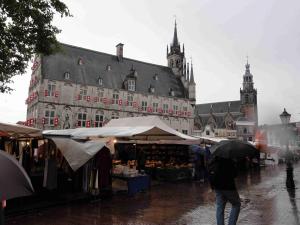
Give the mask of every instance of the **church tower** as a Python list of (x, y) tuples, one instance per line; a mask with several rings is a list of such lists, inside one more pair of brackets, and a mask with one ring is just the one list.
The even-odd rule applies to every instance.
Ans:
[(242, 111), (247, 119), (256, 123), (256, 127), (258, 123), (257, 106), (257, 91), (254, 87), (253, 79), (253, 75), (250, 72), (250, 65), (248, 62), (248, 58), (247, 60), (247, 64), (245, 65), (246, 69), (245, 73), (243, 76), (243, 87), (240, 91), (240, 96)]
[(185, 68), (186, 60), (185, 62), (184, 44), (181, 52), (181, 48), (177, 35), (177, 24), (175, 19), (175, 24), (174, 31), (173, 40), (171, 44), (170, 45), (170, 51), (168, 45), (167, 47), (167, 55), (168, 67), (172, 68), (174, 74), (178, 77), (182, 79), (182, 82), (185, 78)]

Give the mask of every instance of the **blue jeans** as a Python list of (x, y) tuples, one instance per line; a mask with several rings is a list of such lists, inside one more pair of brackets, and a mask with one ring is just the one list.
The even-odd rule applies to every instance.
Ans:
[(224, 225), (224, 212), (227, 201), (231, 203), (232, 206), (229, 219), (228, 225), (236, 225), (236, 223), (238, 219), (239, 214), (241, 205), (239, 195), (237, 191), (238, 190), (215, 190), (216, 194), (216, 208), (217, 206), (216, 213), (217, 225)]

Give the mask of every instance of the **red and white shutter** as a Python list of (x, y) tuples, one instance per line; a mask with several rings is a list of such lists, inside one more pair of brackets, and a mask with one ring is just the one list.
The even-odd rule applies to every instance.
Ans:
[(89, 119), (88, 121), (87, 119), (86, 123), (86, 127), (88, 127), (89, 128), (91, 124)]
[(54, 121), (54, 125), (57, 126), (59, 121), (57, 116), (56, 118), (55, 116)]

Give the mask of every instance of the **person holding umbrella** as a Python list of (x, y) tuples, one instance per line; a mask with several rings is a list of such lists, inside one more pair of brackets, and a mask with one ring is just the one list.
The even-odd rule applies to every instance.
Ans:
[(246, 157), (247, 156), (253, 156), (257, 153), (257, 149), (253, 146), (245, 142), (234, 140), (236, 141), (222, 141), (214, 146), (211, 150), (212, 154), (211, 160), (209, 164), (209, 177), (212, 189), (214, 189), (216, 194), (216, 213), (217, 225), (224, 225), (224, 213), (225, 207), (227, 202), (230, 202), (232, 206), (229, 218), (228, 225), (236, 225), (238, 218), (240, 212), (241, 202), (234, 180), (237, 175), (237, 170), (233, 159)]

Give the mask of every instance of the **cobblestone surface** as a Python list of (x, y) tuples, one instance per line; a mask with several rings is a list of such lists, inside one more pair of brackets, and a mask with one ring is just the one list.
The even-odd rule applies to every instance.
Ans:
[[(125, 195), (115, 195), (111, 200), (105, 200), (95, 203), (76, 204), (51, 208), (26, 215), (8, 218), (6, 224), (11, 225), (95, 225), (103, 224), (144, 225), (170, 224), (171, 225), (212, 225), (216, 224), (215, 217), (215, 196), (207, 184), (192, 182), (187, 182), (183, 183), (169, 183), (152, 186), (151, 190), (146, 193), (140, 193), (133, 197), (129, 197)], [(290, 225), (296, 225), (300, 224), (299, 214), (300, 200), (300, 194), (298, 188), (294, 193), (288, 192), (285, 187), (285, 166), (276, 166), (263, 169), (259, 172), (255, 171), (240, 176), (237, 181), (239, 191), (242, 201), (242, 207), (239, 219), (237, 224), (250, 225), (281, 225), (285, 224)], [(296, 187), (300, 185), (300, 168), (300, 164), (295, 166), (294, 170)], [(227, 206), (226, 212), (230, 211), (230, 205)]]

